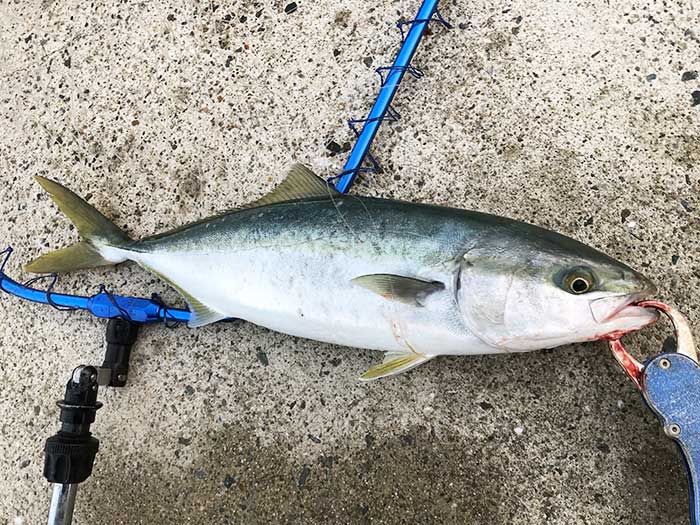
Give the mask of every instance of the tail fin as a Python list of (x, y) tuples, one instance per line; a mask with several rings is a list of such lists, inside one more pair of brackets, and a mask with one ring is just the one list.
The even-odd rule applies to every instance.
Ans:
[(96, 209), (71, 191), (59, 184), (43, 177), (37, 176), (37, 181), (51, 197), (63, 213), (67, 215), (76, 227), (84, 241), (71, 246), (44, 255), (36, 259), (25, 266), (26, 271), (36, 273), (66, 272), (78, 269), (83, 269), (116, 264), (127, 259), (108, 248), (117, 248), (129, 242), (130, 238)]

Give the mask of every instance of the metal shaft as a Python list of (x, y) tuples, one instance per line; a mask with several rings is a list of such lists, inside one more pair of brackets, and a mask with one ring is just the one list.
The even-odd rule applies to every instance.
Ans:
[(78, 484), (53, 484), (53, 490), (48, 520), (48, 525), (71, 525), (73, 513), (78, 485)]

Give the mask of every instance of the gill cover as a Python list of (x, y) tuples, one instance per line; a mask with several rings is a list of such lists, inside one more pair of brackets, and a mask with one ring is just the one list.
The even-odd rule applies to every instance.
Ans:
[(594, 338), (596, 324), (589, 308), (590, 295), (572, 295), (559, 288), (551, 278), (557, 264), (550, 255), (522, 252), (502, 248), (497, 250), (471, 250), (465, 255), (461, 264), (457, 297), (463, 320), (471, 332), (492, 347), (505, 351), (525, 351), (556, 347), (565, 344)]
[(509, 295), (513, 282), (513, 274), (509, 271), (503, 271), (503, 261), (499, 255), (484, 249), (473, 249), (465, 253), (460, 261), (455, 284), (456, 296), (463, 319), (469, 330), (488, 344), (495, 347), (502, 347), (504, 336), (506, 332), (505, 314)]

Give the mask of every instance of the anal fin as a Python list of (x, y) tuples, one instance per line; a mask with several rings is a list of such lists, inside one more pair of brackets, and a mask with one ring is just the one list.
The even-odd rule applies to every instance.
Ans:
[(229, 316), (216, 311), (206, 305), (196, 298), (191, 294), (162, 274), (147, 266), (142, 264), (145, 268), (156, 275), (161, 279), (171, 286), (184, 298), (188, 305), (191, 314), (188, 323), (188, 327), (195, 328), (218, 322), (229, 317)]
[(185, 299), (189, 307), (191, 314), (188, 323), (188, 327), (195, 328), (203, 326), (220, 321), (228, 317), (225, 315), (211, 309), (189, 294), (181, 290), (178, 290)]
[(409, 370), (423, 364), (435, 356), (422, 354), (412, 351), (406, 352), (387, 352), (382, 363), (372, 367), (365, 372), (360, 378), (361, 381), (365, 382), (396, 375)]

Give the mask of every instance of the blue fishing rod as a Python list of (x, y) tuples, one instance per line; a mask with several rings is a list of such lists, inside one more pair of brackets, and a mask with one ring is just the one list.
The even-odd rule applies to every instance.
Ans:
[[(187, 310), (169, 307), (155, 294), (150, 298), (124, 296), (111, 293), (102, 285), (99, 292), (91, 296), (86, 296), (54, 292), (57, 275), (40, 276), (24, 283), (13, 280), (4, 272), (13, 249), (9, 247), (0, 253), (0, 290), (29, 301), (49, 305), (59, 310), (85, 310), (98, 317), (108, 319), (106, 340), (107, 346), (103, 366), (80, 366), (75, 369), (66, 385), (64, 399), (59, 401), (61, 430), (45, 442), (44, 476), (54, 485), (49, 513), (49, 525), (67, 525), (71, 524), (78, 484), (90, 477), (99, 443), (91, 434), (90, 427), (101, 404), (96, 400), (99, 386), (121, 387), (126, 385), (130, 353), (141, 324), (159, 322), (175, 324), (189, 321), (191, 313)], [(327, 179), (342, 193), (348, 192), (359, 173), (377, 173), (380, 169), (379, 164), (368, 150), (382, 122), (398, 120), (399, 114), (390, 105), (406, 72), (418, 79), (424, 74), (410, 64), (429, 23), (436, 22), (445, 27), (450, 27), (437, 11), (438, 0), (424, 0), (415, 18), (409, 21), (397, 23), (402, 39), (401, 47), (392, 65), (376, 68), (381, 80), (381, 89), (366, 119), (348, 121), (348, 125), (356, 135), (356, 142), (342, 171), (338, 176)], [(45, 291), (32, 286), (43, 279), (51, 280)], [(364, 166), (365, 160), (369, 161), (370, 166)]]
[[(102, 286), (96, 295), (85, 296), (53, 292), (57, 275), (43, 276), (21, 284), (7, 276), (4, 269), (13, 250), (9, 247), (0, 253), (0, 290), (29, 301), (50, 305), (60, 310), (85, 310), (100, 318), (108, 318), (106, 357), (102, 367), (82, 366), (76, 368), (66, 386), (65, 398), (60, 402), (62, 430), (46, 442), (44, 475), (55, 484), (48, 524), (70, 524), (78, 484), (90, 475), (98, 445), (97, 440), (90, 435), (89, 428), (101, 404), (96, 399), (98, 386), (125, 386), (127, 377), (129, 355), (141, 324), (158, 322), (173, 323), (187, 322), (191, 316), (188, 310), (169, 307), (155, 295), (150, 298), (124, 296), (110, 293)], [(660, 420), (667, 435), (677, 443), (688, 473), (691, 525), (700, 525), (700, 426), (695, 410), (700, 400), (700, 367), (697, 354), (689, 337), (678, 337), (678, 352), (659, 354), (643, 364), (638, 363), (619, 345), (612, 344), (614, 354), (650, 408)], [(392, 65), (376, 68), (381, 80), (380, 90), (367, 118), (348, 121), (349, 128), (356, 134), (356, 142), (341, 173), (327, 180), (342, 193), (347, 193), (360, 173), (376, 173), (380, 171), (379, 162), (370, 154), (370, 147), (383, 121), (396, 121), (401, 117), (391, 104), (406, 73), (418, 79), (424, 74), (410, 63), (430, 22), (436, 22), (445, 27), (450, 27), (437, 10), (438, 0), (424, 0), (414, 20), (397, 23), (402, 37), (402, 45)], [(678, 333), (678, 328), (690, 334), (682, 318), (672, 312), (670, 316)], [(51, 279), (46, 291), (32, 286), (41, 279)]]
[[(383, 120), (396, 121), (401, 117), (391, 105), (400, 83), (407, 72), (419, 80), (423, 75), (422, 71), (410, 64), (419, 43), (431, 21), (436, 22), (447, 28), (451, 27), (440, 14), (437, 10), (438, 0), (426, 0), (422, 5), (415, 19), (408, 22), (397, 22), (402, 38), (402, 45), (392, 66), (385, 66), (375, 69), (381, 79), (381, 89), (367, 118), (360, 120), (351, 120), (347, 123), (357, 136), (356, 142), (342, 171), (336, 178), (335, 187), (340, 193), (345, 193), (349, 190), (358, 174), (362, 172), (379, 172), (379, 165), (369, 152), (370, 146)], [(362, 167), (367, 156), (372, 165), (368, 167)], [(362, 128), (358, 133), (357, 124), (363, 124)], [(407, 35), (404, 31), (406, 25), (410, 27)]]
[[(395, 121), (401, 117), (390, 105), (406, 72), (416, 78), (424, 76), (419, 69), (411, 66), (411, 61), (429, 24), (434, 21), (447, 28), (451, 27), (437, 11), (438, 0), (424, 0), (414, 20), (397, 22), (402, 38), (401, 47), (392, 65), (380, 67), (376, 70), (381, 79), (381, 89), (366, 119), (351, 120), (347, 123), (357, 136), (355, 144), (341, 173), (328, 179), (329, 184), (333, 184), (340, 193), (348, 192), (359, 173), (377, 173), (380, 169), (379, 164), (370, 153), (370, 146), (384, 120)], [(20, 283), (10, 278), (4, 271), (13, 248), (9, 247), (0, 254), (5, 257), (0, 265), (0, 290), (29, 301), (50, 305), (61, 310), (87, 310), (95, 316), (108, 319), (123, 318), (133, 322), (144, 323), (162, 322), (171, 323), (188, 322), (191, 313), (186, 309), (170, 308), (155, 296), (148, 298), (124, 296), (108, 292), (103, 286), (96, 295), (86, 296), (53, 292), (57, 278), (56, 274)], [(51, 283), (46, 291), (30, 286), (43, 278), (51, 279)], [(365, 160), (369, 160), (370, 166), (364, 166)], [(358, 131), (360, 123), (363, 127)]]

